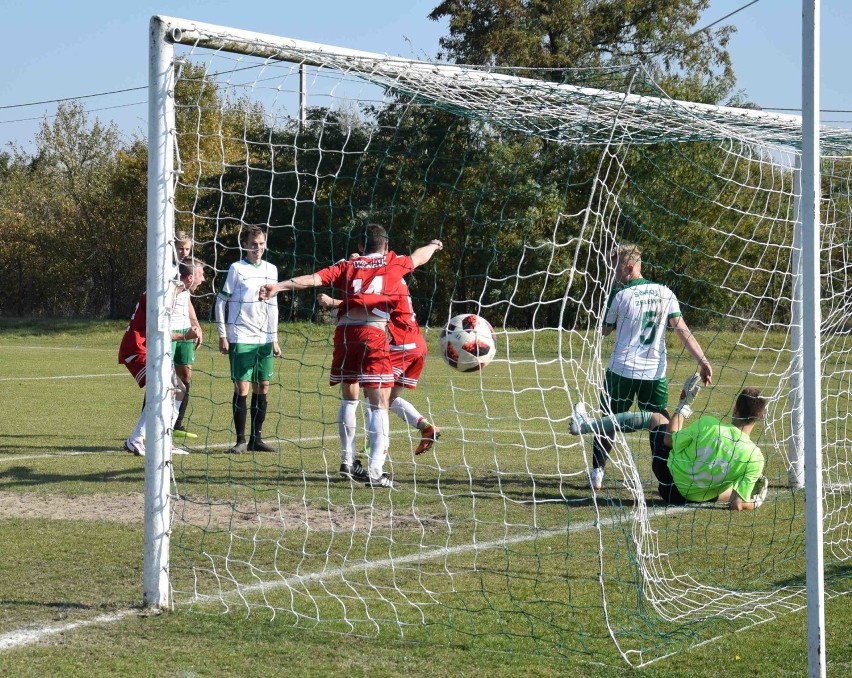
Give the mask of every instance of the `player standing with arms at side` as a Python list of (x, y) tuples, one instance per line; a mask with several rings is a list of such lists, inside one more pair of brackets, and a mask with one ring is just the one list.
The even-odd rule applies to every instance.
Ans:
[[(672, 328), (686, 350), (700, 364), (700, 378), (706, 386), (712, 382), (712, 368), (701, 347), (683, 319), (677, 297), (668, 287), (643, 279), (641, 269), (641, 251), (634, 243), (623, 243), (614, 254), (614, 274), (616, 286), (608, 300), (602, 332), (604, 337), (615, 331), (615, 343), (606, 373), (604, 388), (600, 398), (601, 411), (617, 414), (628, 411), (636, 397), (640, 411), (665, 413), (668, 402), (668, 383), (666, 377), (666, 328)], [(593, 444), (593, 466), (590, 476), (591, 486), (596, 491), (602, 489), (605, 463), (613, 442), (610, 437), (596, 435)]]
[[(146, 316), (147, 294), (143, 292), (123, 336), (119, 350), (119, 362), (125, 365), (140, 387), (144, 388), (146, 383), (147, 346), (146, 337)], [(203, 270), (205, 264), (198, 259), (186, 258), (179, 265), (180, 282), (175, 288), (172, 300), (172, 313), (183, 297), (187, 298), (205, 281)], [(143, 404), (142, 413), (131, 435), (125, 442), (125, 450), (137, 456), (145, 456), (144, 442), (146, 409)], [(185, 391), (185, 387), (173, 370), (174, 402), (174, 421), (177, 417)], [(185, 340), (193, 340), (197, 337), (195, 328), (191, 327), (183, 332), (170, 331), (172, 341)], [(182, 450), (173, 448), (172, 453), (186, 453)]]
[[(192, 365), (195, 359), (195, 350), (203, 341), (203, 334), (191, 300), (191, 295), (180, 295), (171, 318), (171, 324), (172, 332), (185, 336), (190, 327), (194, 330), (194, 338), (183, 340), (177, 340), (172, 342), (172, 355), (175, 372), (184, 385), (185, 391), (181, 404), (177, 419), (174, 424), (173, 437), (177, 439), (195, 439), (197, 435), (186, 430), (184, 424), (184, 419), (189, 400), (192, 376)], [(193, 241), (185, 231), (178, 231), (175, 235), (175, 251), (178, 263), (191, 256)]]
[[(418, 249), (410, 256), (399, 256), (388, 249), (388, 238), (384, 228), (376, 224), (370, 224), (365, 227), (364, 255), (356, 259), (344, 260), (314, 273), (267, 286), (260, 292), (263, 299), (279, 292), (325, 286), (333, 287), (341, 293), (334, 339), (334, 349), (329, 385), (341, 384), (341, 404), (338, 414), (338, 427), (342, 448), (341, 474), (355, 480), (363, 480), (368, 486), (394, 488), (393, 480), (383, 471), (389, 440), (388, 408), (393, 376), (386, 330), (393, 303), (385, 290), (399, 291), (399, 281), (414, 269), (430, 260), (434, 252), (443, 247), (438, 239)], [(364, 387), (368, 401), (367, 428), (370, 444), (369, 470), (366, 475), (355, 457), (356, 412), (358, 407), (359, 387)]]
[[(262, 259), (266, 248), (266, 234), (258, 226), (250, 226), (243, 230), (239, 241), (245, 257), (230, 266), (225, 282), (216, 299), (215, 310), (220, 352), (228, 356), (234, 388), (232, 403), (233, 418), (237, 442), (227, 451), (231, 454), (242, 454), (248, 451), (275, 452), (275, 448), (262, 440), (262, 428), (266, 417), (269, 383), (273, 375), (273, 358), (281, 355), (278, 339), (278, 300), (259, 300), (259, 293), (263, 286), (278, 279), (277, 267)], [(245, 433), (247, 414), (247, 399), (250, 388), (252, 393), (250, 409), (250, 434), (247, 442)]]

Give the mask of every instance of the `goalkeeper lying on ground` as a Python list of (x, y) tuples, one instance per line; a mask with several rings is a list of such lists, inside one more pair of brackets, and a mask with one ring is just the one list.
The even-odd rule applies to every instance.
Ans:
[(684, 427), (685, 421), (692, 413), (691, 404), (700, 390), (700, 378), (698, 374), (688, 379), (681, 394), (681, 399), (670, 421), (664, 414), (647, 412), (627, 412), (597, 419), (588, 419), (583, 403), (576, 404), (570, 430), (573, 435), (592, 433), (611, 437), (617, 429), (625, 433), (649, 428), (652, 453), (652, 469), (659, 482), (659, 494), (669, 504), (718, 501), (729, 502), (731, 510), (750, 510), (758, 508), (766, 497), (768, 482), (763, 473), (765, 460), (760, 450), (748, 437), (756, 423), (763, 418), (767, 401), (756, 388), (744, 388), (737, 397), (732, 416), (732, 424), (725, 424), (711, 416), (703, 416), (691, 425)]

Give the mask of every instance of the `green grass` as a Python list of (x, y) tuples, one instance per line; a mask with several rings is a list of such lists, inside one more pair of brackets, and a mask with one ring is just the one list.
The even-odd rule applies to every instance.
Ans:
[[(626, 672), (609, 635), (607, 622), (626, 651), (642, 650), (645, 661), (666, 655), (647, 669), (655, 675), (801, 674), (806, 666), (805, 613), (784, 614), (756, 627), (744, 619), (664, 621), (638, 587), (633, 499), (611, 463), (606, 494), (592, 503), (584, 474), (586, 449), (566, 432), (570, 398), (596, 402), (597, 387), (587, 379), (594, 361), (592, 347), (565, 335), (560, 363), (556, 334), (502, 336), (499, 360), (481, 374), (455, 375), (433, 356), (411, 401), (446, 431), (432, 454), (412, 457), (417, 440), (393, 417), (391, 461), (400, 492), (373, 492), (338, 480), (337, 391), (327, 386), (329, 327), (287, 326), (265, 431), (279, 442), (279, 453), (232, 458), (223, 453), (231, 441), (227, 365), (209, 340), (199, 353), (192, 390), (190, 428), (201, 435), (190, 456), (175, 458), (176, 521), (171, 550), (177, 611), (155, 617), (133, 614), (113, 623), (81, 628), (30, 646), (0, 652), (0, 674), (135, 675), (399, 674), (530, 675), (609, 675)], [(33, 625), (66, 623), (140, 605), (142, 461), (120, 451), (139, 410), (141, 394), (116, 359), (122, 324), (78, 321), (58, 323), (2, 320), (0, 324), (0, 377), (6, 413), (0, 431), (0, 530), (0, 635)], [(735, 514), (717, 507), (665, 512), (653, 500), (646, 436), (632, 433), (614, 455), (614, 463), (634, 461), (649, 501), (651, 537), (665, 556), (660, 570), (722, 589), (763, 592), (803, 583), (803, 496), (778, 489), (760, 512)], [(733, 395), (746, 381), (776, 391), (784, 339), (732, 334), (701, 337), (716, 363), (717, 386), (700, 395), (699, 405), (716, 414), (728, 412)], [(828, 604), (828, 653), (837, 675), (852, 669), (852, 652), (844, 636), (851, 608), (843, 595)], [(828, 558), (830, 588), (843, 591), (849, 576), (841, 562)], [(692, 368), (672, 345), (670, 377), (678, 385)], [(769, 455), (768, 475), (779, 488), (787, 474), (779, 455)], [(765, 450), (774, 433), (783, 438), (783, 417), (758, 434)], [(607, 612), (604, 616), (597, 558), (602, 546)], [(361, 564), (394, 559), (395, 565), (365, 569)], [(836, 531), (842, 537), (844, 508), (837, 506)], [(233, 579), (245, 586), (263, 584), (236, 594)]]

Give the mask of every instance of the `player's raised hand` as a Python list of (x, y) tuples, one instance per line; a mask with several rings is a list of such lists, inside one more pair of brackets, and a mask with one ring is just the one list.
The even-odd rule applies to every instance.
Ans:
[(705, 359), (700, 362), (700, 367), (699, 371), (702, 381), (705, 386), (709, 386), (712, 382), (712, 377), (713, 373), (712, 368), (709, 362)]

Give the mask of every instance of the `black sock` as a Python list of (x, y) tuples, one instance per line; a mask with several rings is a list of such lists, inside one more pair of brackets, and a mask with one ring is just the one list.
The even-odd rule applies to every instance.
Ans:
[(183, 430), (183, 421), (187, 407), (189, 398), (190, 387), (190, 383), (185, 383), (185, 392), (179, 410), (178, 416), (175, 422), (174, 429), (177, 430)]
[(235, 392), (232, 401), (234, 422), (237, 440), (237, 444), (245, 442), (246, 413), (246, 403), (247, 399), (245, 395), (240, 395)]
[(267, 394), (261, 394), (253, 393), (251, 401), (251, 438), (258, 440), (262, 440), (262, 430), (266, 415), (267, 409)]
[(592, 451), (593, 449), (593, 468), (605, 468), (609, 450), (612, 444), (608, 438), (597, 436), (594, 437)]

